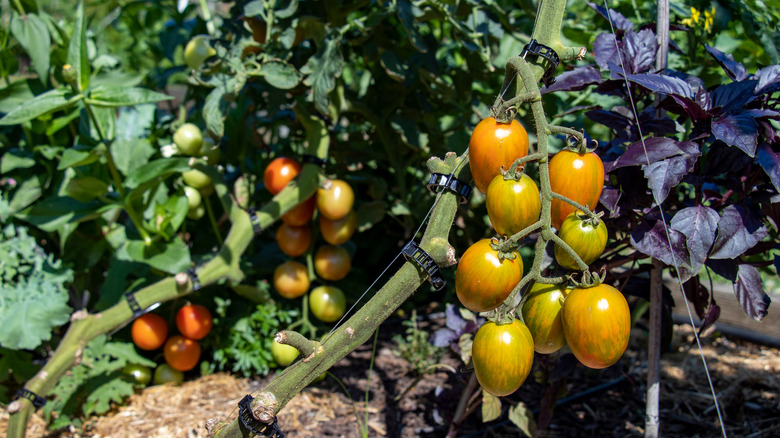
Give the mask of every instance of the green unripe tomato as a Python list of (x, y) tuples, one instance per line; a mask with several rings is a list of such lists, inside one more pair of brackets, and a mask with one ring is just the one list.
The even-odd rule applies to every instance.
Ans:
[(215, 55), (216, 51), (211, 47), (208, 41), (208, 37), (204, 35), (197, 35), (190, 40), (185, 47), (184, 53), (185, 63), (190, 67), (197, 70), (205, 60), (211, 56)]
[(186, 123), (177, 129), (173, 136), (173, 140), (180, 152), (185, 155), (191, 156), (195, 156), (199, 154), (203, 145), (203, 139), (201, 130), (195, 125), (191, 123)]
[(152, 377), (152, 370), (148, 367), (142, 365), (136, 364), (128, 364), (122, 369), (122, 373), (133, 383), (139, 386), (145, 386), (151, 381)]
[(346, 312), (346, 299), (344, 293), (338, 288), (331, 286), (319, 286), (310, 291), (309, 302), (310, 308), (315, 317), (324, 322), (330, 323), (338, 321)]
[(193, 209), (188, 210), (187, 217), (190, 219), (194, 220), (198, 220), (204, 216), (205, 214), (205, 208), (202, 204), (200, 205), (199, 205)]
[(275, 362), (280, 366), (283, 367), (289, 366), (299, 355), (299, 351), (295, 348), (289, 345), (279, 343), (274, 339), (272, 343), (271, 351)]
[(188, 186), (184, 186), (184, 191), (186, 198), (187, 196), (189, 210), (191, 211), (195, 209), (201, 205), (202, 199), (200, 191), (192, 187)]
[(168, 383), (172, 383), (175, 385), (179, 385), (183, 382), (184, 378), (183, 372), (176, 370), (166, 363), (160, 365), (155, 369), (153, 381), (155, 385), (158, 385)]
[(213, 180), (207, 174), (197, 169), (193, 169), (182, 173), (182, 177), (185, 184), (199, 190), (205, 189), (211, 186)]
[(221, 157), (221, 153), (218, 145), (216, 145), (211, 137), (208, 136), (204, 137), (200, 153), (200, 154), (206, 161), (208, 165), (212, 166), (218, 164)]

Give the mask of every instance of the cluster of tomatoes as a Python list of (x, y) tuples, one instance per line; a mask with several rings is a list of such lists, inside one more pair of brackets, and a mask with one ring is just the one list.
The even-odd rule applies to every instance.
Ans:
[[(478, 331), (473, 341), (472, 356), (476, 375), (483, 388), (494, 395), (508, 395), (518, 389), (530, 372), (535, 351), (546, 354), (554, 352), (568, 344), (575, 355), (586, 366), (599, 369), (614, 364), (627, 348), (630, 323), (628, 305), (620, 292), (608, 285), (580, 286), (569, 289), (564, 285), (549, 285), (538, 283), (532, 286), (524, 302), (521, 320), (513, 318), (509, 323), (488, 321)], [(507, 171), (516, 160), (529, 154), (528, 134), (519, 122), (502, 123), (489, 116), (475, 127), (469, 143), (469, 161), (476, 188), (486, 195), (486, 207), (492, 226), (499, 235), (510, 237), (518, 233), (524, 234), (541, 219), (542, 199), (536, 181), (521, 171)], [(477, 313), (497, 309), (523, 277), (523, 263), (518, 252), (501, 253), (498, 239), (482, 239), (464, 251), (456, 271), (456, 295), (465, 307)], [(553, 156), (547, 166), (551, 191), (584, 206), (595, 207), (603, 189), (604, 169), (600, 158), (593, 152), (564, 149)], [(607, 240), (607, 229), (599, 217), (584, 213), (568, 202), (555, 197), (550, 201), (551, 225), (557, 229), (557, 236), (573, 250), (587, 266), (603, 253)], [(556, 243), (555, 258), (560, 267), (569, 270), (581, 270), (580, 266), (566, 249)]]
[[(131, 327), (131, 337), (137, 348), (147, 351), (157, 350), (162, 347), (165, 363), (158, 366), (154, 372), (154, 384), (160, 384), (170, 382), (181, 383), (184, 377), (183, 372), (191, 370), (198, 364), (201, 354), (201, 347), (199, 341), (205, 337), (212, 330), (213, 320), (210, 312), (205, 306), (187, 303), (178, 310), (176, 316), (176, 324), (179, 334), (169, 337), (169, 327), (166, 319), (156, 313), (146, 313), (135, 319)], [(151, 380), (151, 369), (138, 365), (129, 365), (125, 370), (137, 383), (146, 384)]]
[[(345, 278), (351, 267), (351, 258), (349, 252), (342, 245), (350, 240), (357, 227), (357, 217), (354, 209), (354, 191), (348, 183), (339, 179), (330, 179), (311, 197), (283, 215), (282, 222), (276, 233), (276, 241), (282, 252), (292, 258), (276, 267), (272, 283), (275, 289), (282, 297), (290, 299), (298, 298), (309, 292), (309, 308), (314, 316), (325, 323), (337, 322), (346, 312), (346, 299), (342, 290), (332, 285), (320, 285), (309, 291), (312, 279), (306, 264), (295, 259), (310, 252), (314, 241), (312, 225), (316, 213), (318, 212), (319, 235), (327, 242), (318, 247), (312, 256), (313, 274), (324, 281), (337, 281)], [(300, 163), (291, 158), (279, 157), (270, 162), (264, 173), (264, 184), (269, 193), (276, 194), (298, 175), (302, 168)]]
[[(174, 132), (173, 140), (178, 152), (183, 155), (203, 158), (209, 166), (214, 165), (220, 160), (219, 148), (215, 146), (212, 139), (208, 136), (204, 137), (201, 130), (193, 123), (184, 123)], [(188, 201), (188, 210), (187, 217), (194, 220), (200, 219), (206, 212), (202, 202), (204, 197), (210, 196), (213, 192), (213, 182), (210, 176), (201, 170), (194, 168), (182, 173), (183, 189)]]

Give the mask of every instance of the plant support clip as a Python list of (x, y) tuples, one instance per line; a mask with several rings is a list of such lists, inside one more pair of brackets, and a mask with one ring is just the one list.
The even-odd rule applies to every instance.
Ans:
[(262, 233), (263, 230), (260, 224), (260, 221), (254, 208), (255, 207), (249, 207), (248, 212), (250, 219), (251, 224), (253, 228), (254, 235), (256, 236)]
[(467, 203), (472, 190), (472, 188), (465, 182), (456, 178), (451, 174), (447, 175), (439, 173), (433, 173), (427, 185), (428, 190), (434, 193), (438, 193), (444, 190), (449, 190), (460, 196), (459, 197), (459, 203), (463, 204)]
[(402, 250), (402, 253), (407, 260), (413, 261), (424, 270), (428, 275), (428, 279), (437, 292), (445, 288), (446, 282), (439, 272), (439, 267), (429, 254), (418, 246), (416, 242), (413, 241), (409, 241)]
[(238, 404), (239, 410), (239, 419), (243, 426), (255, 435), (269, 437), (284, 438), (285, 436), (279, 427), (275, 417), (272, 424), (268, 425), (261, 422), (252, 415), (250, 406), (253, 399), (251, 395), (247, 394)]
[(201, 284), (195, 268), (191, 267), (185, 271), (186, 273), (189, 277), (192, 283), (192, 291), (194, 292), (199, 290), (202, 286)]
[(20, 388), (16, 393), (16, 398), (23, 398), (28, 400), (32, 403), (35, 408), (41, 408), (46, 404), (47, 400), (43, 397), (42, 397), (31, 391), (24, 388)]
[(555, 82), (554, 74), (560, 61), (558, 54), (551, 48), (545, 45), (538, 43), (535, 39), (531, 39), (529, 43), (524, 47), (520, 54), (521, 58), (525, 59), (527, 55), (532, 55), (536, 57), (540, 57), (547, 61), (547, 64), (544, 75), (542, 76), (541, 81), (545, 86), (548, 86)]

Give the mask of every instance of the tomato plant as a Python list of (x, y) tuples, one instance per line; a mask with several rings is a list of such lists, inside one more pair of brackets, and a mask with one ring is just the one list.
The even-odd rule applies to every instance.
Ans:
[(210, 176), (200, 170), (196, 169), (192, 169), (182, 173), (182, 178), (185, 184), (199, 190), (203, 191), (211, 189), (212, 185), (212, 180)]
[(122, 368), (122, 373), (133, 383), (139, 386), (146, 386), (152, 379), (152, 371), (149, 367), (142, 365), (129, 363)]
[(136, 346), (144, 350), (154, 350), (161, 347), (165, 342), (167, 338), (169, 329), (166, 320), (162, 317), (156, 314), (151, 313), (147, 313), (136, 318), (131, 327), (131, 336)]
[(193, 340), (199, 340), (205, 337), (212, 329), (213, 323), (211, 312), (204, 306), (196, 304), (187, 304), (179, 309), (176, 316), (176, 324), (179, 331), (183, 336)]
[(521, 386), (530, 372), (533, 363), (534, 351), (534, 341), (528, 328), (520, 321), (516, 319), (511, 323), (499, 325), (491, 321), (484, 323), (474, 337), (472, 348), (472, 357), (475, 373), (480, 384), (485, 391), (496, 396), (505, 396), (513, 393)]
[(309, 289), (310, 281), (306, 266), (293, 260), (290, 260), (278, 265), (274, 272), (273, 282), (275, 290), (284, 298), (293, 299), (302, 296)]
[(500, 123), (493, 117), (487, 117), (478, 123), (471, 135), (469, 143), (469, 163), (475, 185), (480, 192), (486, 193), (489, 185), (495, 176), (500, 174), (501, 168), (508, 170), (516, 159), (527, 155), (529, 150), (529, 142), (527, 133), (524, 127), (515, 119), (508, 123)]
[(569, 292), (564, 301), (561, 311), (561, 318), (567, 343), (579, 361), (590, 368), (601, 369), (612, 365), (620, 359), (627, 347), (631, 328), (631, 317), (629, 307), (623, 294), (608, 284), (600, 284), (592, 287), (576, 287)]
[(264, 172), (263, 179), (265, 187), (270, 193), (274, 195), (282, 191), (283, 188), (299, 174), (302, 168), (301, 164), (297, 161), (291, 158), (285, 157), (277, 157), (269, 163)]
[(338, 220), (343, 218), (351, 212), (354, 202), (354, 192), (352, 188), (346, 181), (338, 179), (327, 180), (322, 187), (318, 188), (317, 193), (317, 207), (321, 215), (330, 220)]
[(541, 209), (541, 199), (538, 187), (532, 178), (523, 173), (519, 180), (512, 179), (506, 180), (503, 175), (497, 174), (488, 186), (486, 193), (486, 207), (490, 221), (497, 233), (510, 236), (524, 229), (539, 220)]
[[(555, 154), (549, 163), (549, 178), (552, 192), (557, 193), (593, 210), (596, 208), (603, 189), (605, 171), (601, 158), (594, 152), (581, 153), (565, 149)], [(577, 209), (572, 205), (559, 199), (553, 199), (551, 206), (551, 225), (559, 230), (565, 218)]]
[(271, 350), (274, 360), (279, 366), (284, 367), (288, 366), (299, 356), (299, 352), (296, 348), (289, 345), (279, 343), (274, 339), (272, 342)]
[(346, 298), (342, 290), (336, 287), (323, 285), (317, 287), (312, 290), (309, 296), (309, 305), (312, 312), (319, 320), (329, 323), (338, 321), (346, 312)]
[(201, 348), (199, 342), (180, 335), (176, 335), (169, 338), (165, 343), (163, 351), (166, 362), (173, 368), (180, 371), (188, 371), (194, 368), (198, 363), (201, 353)]
[(314, 259), (314, 268), (318, 276), (326, 280), (335, 281), (343, 279), (348, 273), (351, 267), (351, 259), (346, 249), (340, 246), (324, 245), (319, 248), (315, 254)]
[(202, 133), (199, 127), (191, 123), (185, 123), (176, 130), (173, 136), (173, 140), (177, 147), (180, 153), (190, 156), (196, 156), (200, 154), (202, 149), (203, 141)]
[(276, 235), (276, 241), (283, 253), (291, 257), (295, 257), (303, 254), (310, 248), (312, 241), (312, 237), (311, 228), (308, 226), (292, 227), (283, 222), (278, 229)]
[[(559, 237), (572, 248), (585, 264), (589, 265), (597, 259), (603, 252), (607, 244), (608, 236), (606, 225), (598, 218), (589, 218), (578, 211), (569, 214), (563, 222), (558, 232)], [(556, 245), (554, 251), (556, 261), (563, 267), (570, 270), (579, 270), (580, 268), (572, 257), (562, 248)]]
[(523, 264), (519, 254), (515, 253), (515, 259), (500, 259), (498, 251), (492, 248), (490, 239), (482, 239), (469, 247), (462, 256), (458, 264), (455, 275), (455, 287), (458, 298), (465, 307), (475, 312), (482, 312), (494, 309), (500, 305), (507, 297), (516, 284), (520, 281), (523, 270)]
[(216, 52), (209, 43), (208, 37), (204, 35), (197, 35), (190, 40), (185, 47), (184, 54), (185, 63), (190, 67), (197, 70), (205, 60), (216, 54)]
[(560, 314), (562, 303), (567, 292), (565, 285), (561, 284), (556, 285), (539, 283), (535, 283), (528, 292), (528, 296), (523, 303), (522, 312), (523, 320), (531, 333), (534, 341), (534, 349), (537, 353), (550, 354), (559, 350), (566, 345)]
[(188, 207), (189, 211), (195, 210), (201, 206), (202, 200), (201, 192), (191, 186), (185, 185), (184, 190), (185, 195), (188, 201)]
[(313, 194), (311, 197), (294, 207), (281, 216), (282, 221), (287, 225), (295, 227), (307, 225), (313, 217), (316, 207), (316, 198)]
[(175, 385), (179, 385), (183, 382), (184, 378), (183, 372), (176, 369), (166, 363), (164, 363), (156, 367), (154, 372), (153, 381), (154, 385), (160, 385), (168, 383), (172, 383)]
[(321, 215), (319, 221), (321, 235), (327, 242), (333, 245), (340, 245), (347, 242), (352, 236), (357, 226), (357, 216), (353, 209), (341, 219), (335, 220), (331, 220)]

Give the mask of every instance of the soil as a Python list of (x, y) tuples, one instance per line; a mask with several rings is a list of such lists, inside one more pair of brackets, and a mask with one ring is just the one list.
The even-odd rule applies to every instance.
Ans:
[[(544, 394), (550, 386), (536, 381), (568, 369), (569, 375), (557, 384), (558, 403), (546, 429), (537, 431), (536, 436), (555, 437), (644, 437), (644, 396), (646, 389), (646, 333), (635, 326), (630, 347), (619, 364), (605, 370), (591, 370), (563, 358), (561, 362), (572, 366), (543, 371), (550, 359), (538, 356), (534, 371), (518, 392), (502, 400), (503, 415), (496, 420), (482, 423), (479, 390), (472, 399), (471, 410), (457, 427), (452, 426), (455, 411), (472, 375), (453, 352), (446, 353), (440, 362), (458, 371), (454, 373), (443, 368), (425, 376), (399, 400), (394, 399), (416, 380), (410, 364), (396, 355), (392, 335), (404, 332), (401, 324), (386, 324), (381, 329), (373, 373), (368, 374), (372, 345), (368, 343), (337, 363), (331, 370), (333, 377), (307, 388), (287, 405), (279, 415), (278, 424), (288, 437), (360, 437), (360, 427), (367, 427), (365, 437), (444, 437), (452, 427), (455, 437), (517, 437), (523, 434), (506, 418), (509, 407), (521, 402), (532, 411), (536, 422), (547, 422), (539, 411)], [(85, 428), (47, 435), (43, 421), (37, 414), (31, 419), (28, 437), (206, 437), (205, 421), (209, 419), (230, 420), (236, 417), (236, 404), (246, 393), (257, 393), (272, 377), (261, 380), (237, 378), (227, 373), (202, 377), (179, 386), (155, 386), (144, 389), (108, 415), (88, 419)], [(758, 438), (780, 436), (780, 352), (776, 349), (714, 335), (702, 339), (702, 350), (708, 366), (728, 436)], [(711, 437), (723, 435), (698, 347), (689, 326), (676, 326), (672, 349), (662, 356), (661, 411), (661, 436)], [(431, 332), (444, 323), (440, 320), (422, 322), (421, 329)], [(5, 433), (8, 418), (4, 408), (0, 413), (0, 436)], [(365, 389), (369, 388), (367, 404)]]

